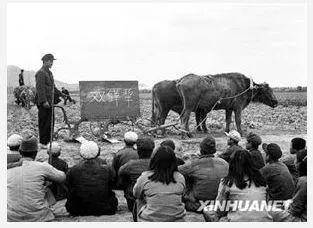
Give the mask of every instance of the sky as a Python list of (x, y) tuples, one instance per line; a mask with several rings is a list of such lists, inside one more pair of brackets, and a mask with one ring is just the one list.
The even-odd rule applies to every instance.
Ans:
[(267, 82), (272, 86), (306, 86), (307, 53), (306, 14), (305, 4), (274, 4), (196, 3), (123, 3), (8, 3), (7, 8), (7, 64), (18, 66), (27, 70), (38, 70), (41, 66), (41, 57), (46, 53), (53, 53), (57, 59), (52, 68), (55, 79), (68, 83), (77, 83), (81, 80), (137, 80), (151, 88), (154, 83), (162, 80), (177, 79), (189, 73), (193, 73), (201, 75), (232, 72), (240, 72), (258, 82)]

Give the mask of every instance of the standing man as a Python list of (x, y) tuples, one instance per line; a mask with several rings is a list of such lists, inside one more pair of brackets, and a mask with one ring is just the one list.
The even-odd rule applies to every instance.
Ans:
[[(37, 71), (35, 75), (36, 83), (36, 103), (38, 110), (38, 115), (39, 137), (40, 145), (41, 149), (47, 149), (47, 145), (50, 140), (50, 133), (53, 128), (51, 130), (52, 112), (53, 105), (54, 103), (52, 99), (54, 91), (55, 96), (62, 93), (55, 87), (53, 76), (50, 70), (53, 64), (53, 61), (56, 60), (52, 54), (47, 54), (42, 57), (43, 65), (40, 70)], [(53, 121), (54, 123), (54, 116)]]
[(24, 70), (22, 68), (21, 71), (19, 75), (19, 86), (21, 86), (25, 85), (24, 81), (24, 77), (23, 74)]

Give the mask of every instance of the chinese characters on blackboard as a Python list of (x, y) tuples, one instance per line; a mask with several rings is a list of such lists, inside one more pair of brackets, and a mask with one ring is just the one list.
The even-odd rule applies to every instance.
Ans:
[(87, 94), (87, 99), (89, 103), (95, 102), (100, 103), (114, 102), (116, 106), (117, 108), (118, 106), (120, 101), (126, 101), (129, 108), (130, 106), (130, 102), (132, 101), (132, 97), (134, 94), (134, 92), (132, 88), (108, 88), (99, 90), (96, 91), (92, 91)]

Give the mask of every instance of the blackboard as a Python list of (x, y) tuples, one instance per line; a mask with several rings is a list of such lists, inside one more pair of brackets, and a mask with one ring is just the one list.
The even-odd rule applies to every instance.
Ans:
[(139, 96), (138, 81), (79, 81), (80, 95), (81, 117), (84, 120), (125, 120), (129, 118), (136, 118), (140, 116), (140, 109)]

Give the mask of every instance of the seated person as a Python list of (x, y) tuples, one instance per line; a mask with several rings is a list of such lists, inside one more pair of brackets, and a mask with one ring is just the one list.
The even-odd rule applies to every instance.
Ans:
[(302, 138), (293, 138), (291, 141), (290, 153), (292, 154), (296, 154), (296, 159), (295, 164), (296, 162), (296, 166), (298, 169), (298, 165), (307, 157), (306, 140), (305, 140)]
[(137, 151), (139, 159), (135, 160), (131, 160), (125, 164), (119, 169), (118, 178), (119, 182), (118, 184), (124, 191), (124, 195), (126, 199), (129, 211), (133, 211), (133, 206), (135, 202), (135, 199), (133, 195), (133, 188), (136, 182), (138, 177), (145, 171), (149, 170), (150, 157), (152, 153), (155, 146), (154, 141), (149, 138), (139, 138), (137, 141)]
[(149, 171), (143, 172), (139, 178), (138, 178), (133, 190), (134, 197), (138, 200), (137, 205), (137, 211), (138, 221), (153, 222), (175, 222), (184, 221), (184, 217), (186, 213), (182, 200), (182, 196), (185, 188), (185, 181), (183, 175), (178, 172), (175, 154), (171, 148), (166, 146), (159, 146), (150, 161), (149, 167)]
[(252, 160), (257, 169), (259, 169), (265, 166), (264, 158), (263, 158), (262, 154), (258, 149), (259, 145), (261, 145), (262, 141), (260, 136), (251, 132), (247, 135), (246, 140), (247, 138), (246, 149), (250, 152), (252, 159)]
[(266, 183), (268, 187), (267, 189), (268, 195), (268, 200), (287, 200), (292, 198), (295, 186), (294, 185), (293, 179), (287, 167), (284, 163), (280, 162), (279, 159), (282, 155), (282, 151), (278, 145), (274, 143), (264, 144), (263, 147), (265, 149), (266, 157), (266, 165), (259, 170), (265, 179)]
[(104, 164), (102, 160), (97, 157), (100, 155), (100, 149), (96, 143), (91, 141), (84, 141), (80, 148), (80, 155), (84, 160), (70, 169), (67, 174), (66, 179), (68, 190), (67, 201), (65, 205), (68, 212), (73, 216), (102, 215), (112, 215), (116, 213), (118, 202), (114, 192), (111, 190), (115, 179), (114, 171), (108, 166)]
[(183, 174), (186, 180), (186, 191), (183, 196), (183, 201), (185, 205), (187, 211), (192, 211), (201, 213), (201, 211), (198, 211), (201, 205), (199, 201), (213, 200), (216, 198), (219, 184), (221, 179), (227, 176), (229, 166), (227, 162), (223, 159), (214, 157), (216, 150), (216, 146), (215, 139), (211, 136), (207, 136), (209, 137), (204, 138), (200, 144), (200, 149), (201, 157), (187, 161), (185, 165), (179, 166), (179, 172)]
[(47, 181), (50, 181), (60, 183), (64, 182), (66, 177), (65, 173), (56, 169), (48, 163), (35, 161), (38, 149), (38, 142), (35, 136), (30, 136), (22, 140), (19, 150), (22, 156), (21, 165), (7, 170), (7, 220), (14, 222), (23, 222), (50, 221), (54, 219), (54, 215), (49, 206), (48, 197), (48, 189), (46, 185)]
[(129, 161), (133, 159), (138, 159), (138, 156), (137, 151), (134, 147), (138, 138), (138, 135), (134, 132), (129, 131), (131, 132), (125, 132), (124, 137), (125, 147), (117, 152), (113, 157), (112, 166), (116, 174), (118, 174), (119, 168), (123, 165), (127, 163)]
[[(169, 139), (170, 140), (164, 140), (163, 143), (162, 141), (160, 145), (163, 146), (169, 146), (175, 153), (175, 145), (174, 141)], [(180, 158), (176, 156), (177, 164), (179, 166), (184, 164), (185, 162)]]
[(295, 183), (295, 185), (297, 181), (299, 176), (298, 169), (298, 164), (305, 158), (307, 154), (306, 145), (306, 141), (302, 138), (293, 138), (291, 141), (290, 150), (290, 154), (287, 155), (281, 158), (280, 161), (284, 163), (288, 168), (292, 176)]
[(23, 138), (20, 135), (16, 134), (12, 134), (7, 140), (7, 144), (9, 148), (9, 149), (7, 152), (7, 164), (14, 163), (14, 162), (18, 162), (22, 157), (19, 152), (19, 148)]
[(225, 133), (227, 137), (227, 145), (229, 146), (224, 153), (220, 154), (219, 157), (222, 158), (229, 163), (230, 160), (236, 150), (242, 150), (243, 148), (237, 144), (241, 141), (241, 137), (240, 133), (235, 130), (233, 130), (228, 133), (226, 131)]
[(297, 186), (295, 192), (295, 194), (290, 203), (284, 210), (276, 212), (272, 212), (271, 215), (272, 215), (275, 222), (307, 222), (307, 158), (305, 158), (300, 162), (299, 167), (299, 176), (300, 176), (297, 182)]
[[(233, 158), (230, 161), (228, 175), (221, 181), (218, 192), (218, 195), (216, 199), (216, 204), (210, 207), (206, 207), (203, 211), (205, 220), (208, 222), (215, 222), (219, 221), (228, 222), (270, 222), (272, 219), (265, 207), (261, 210), (248, 210), (252, 208), (253, 202), (258, 202), (257, 205), (262, 205), (266, 200), (266, 184), (265, 180), (258, 169), (254, 165), (251, 154), (245, 150), (237, 150), (234, 154)], [(228, 201), (230, 206), (229, 207), (225, 206), (225, 210), (222, 210), (215, 205), (227, 205)], [(242, 206), (240, 207), (234, 202), (243, 202)], [(246, 210), (241, 209), (246, 207)], [(257, 207), (261, 209), (263, 207)]]
[[(66, 174), (68, 170), (68, 164), (63, 160), (59, 158), (59, 157), (61, 153), (61, 146), (56, 142), (52, 142), (51, 149), (50, 151), (50, 147), (48, 144), (48, 148), (47, 153), (49, 154), (50, 152), (51, 156), (51, 165), (55, 168), (59, 170), (64, 172)], [(63, 199), (66, 198), (66, 188), (64, 184), (54, 183), (52, 183), (49, 187), (54, 195), (55, 199), (58, 201)]]

